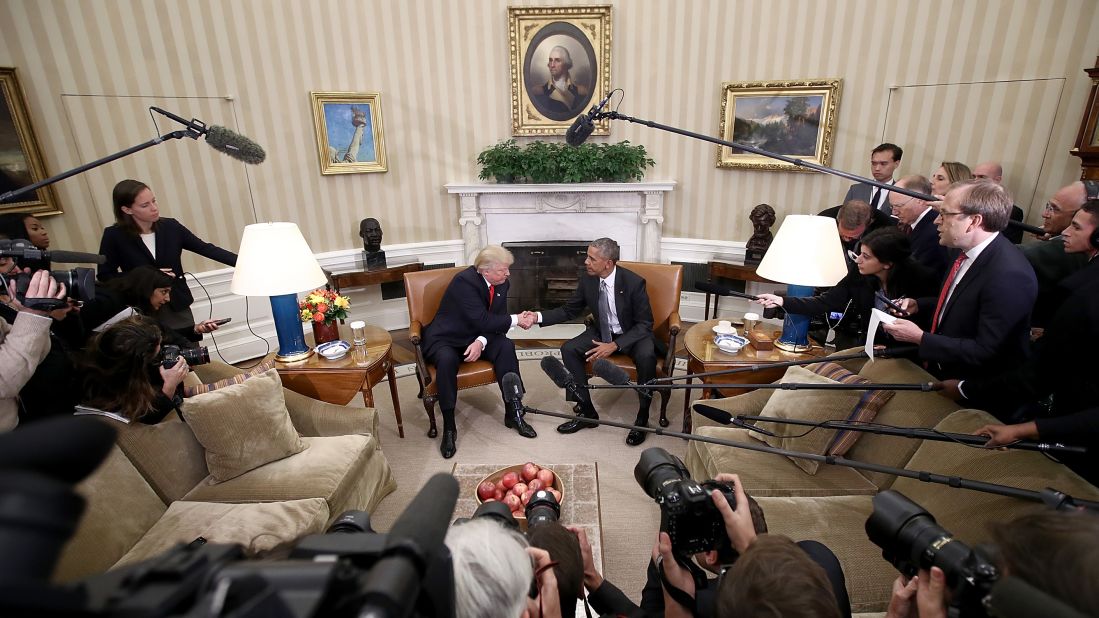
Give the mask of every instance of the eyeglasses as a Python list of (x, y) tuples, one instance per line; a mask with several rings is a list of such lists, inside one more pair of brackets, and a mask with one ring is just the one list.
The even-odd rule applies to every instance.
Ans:
[(944, 218), (951, 216), (969, 216), (969, 214), (961, 211), (957, 212), (948, 212), (944, 210), (940, 210), (938, 214), (940, 217)]
[(1055, 213), (1060, 213), (1065, 211), (1057, 206), (1049, 202), (1047, 202), (1044, 207), (1044, 211)]

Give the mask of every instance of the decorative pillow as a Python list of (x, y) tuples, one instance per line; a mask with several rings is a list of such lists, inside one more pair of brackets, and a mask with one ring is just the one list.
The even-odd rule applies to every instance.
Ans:
[[(189, 385), (184, 385), (183, 398), (189, 398), (199, 394), (210, 392), (216, 390), (235, 384), (240, 384), (248, 379), (265, 373), (274, 367), (274, 361), (266, 361), (249, 370), (209, 384)], [(194, 375), (192, 372), (187, 375)]]
[[(861, 392), (854, 390), (776, 390), (762, 410), (761, 416), (817, 422), (846, 419), (860, 399)], [(751, 432), (752, 436), (774, 447), (821, 455), (825, 454), (835, 435), (836, 430), (816, 429), (807, 426), (764, 422), (757, 422), (756, 427), (772, 432), (773, 436)], [(792, 366), (778, 383), (836, 384), (836, 382), (799, 366)], [(798, 458), (791, 458), (793, 463), (811, 475), (816, 474), (820, 462)]]
[(281, 382), (277, 370), (273, 369), (238, 384), (234, 384), (187, 399), (181, 409), (185, 420), (204, 449), (207, 466), (212, 477), (218, 481), (226, 481), (268, 463), (300, 452), (306, 447), (293, 425), (285, 404)]
[[(854, 391), (861, 394), (859, 401), (852, 410), (846, 421), (856, 423), (868, 423), (872, 422), (884, 405), (895, 395), (895, 391), (887, 390)], [(810, 370), (819, 375), (844, 384), (872, 384), (872, 381), (853, 373), (836, 363), (832, 362), (823, 362), (806, 366)], [(826, 451), (828, 455), (837, 456), (843, 456), (854, 444), (863, 433), (855, 431), (844, 430), (838, 431)]]

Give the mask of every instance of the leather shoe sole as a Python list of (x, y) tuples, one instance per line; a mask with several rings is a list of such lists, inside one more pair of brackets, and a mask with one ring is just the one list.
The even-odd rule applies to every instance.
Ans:
[(557, 432), (564, 434), (570, 434), (575, 433), (583, 429), (592, 428), (598, 426), (594, 423), (587, 422), (583, 419), (590, 417), (581, 417), (565, 422), (557, 427)]
[(446, 459), (452, 458), (456, 453), (456, 431), (444, 430), (440, 448), (441, 455)]
[(638, 430), (631, 430), (626, 437), (626, 444), (632, 446), (637, 446), (644, 442), (647, 436), (647, 432), (643, 432)]

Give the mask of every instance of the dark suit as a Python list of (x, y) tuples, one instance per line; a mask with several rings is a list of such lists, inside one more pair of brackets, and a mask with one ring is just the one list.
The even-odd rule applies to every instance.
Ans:
[(457, 395), (457, 373), (466, 348), (479, 336), (485, 337), (488, 342), (479, 359), (493, 362), (498, 384), (507, 373), (520, 374), (514, 343), (505, 336), (512, 324), (512, 319), (507, 310), (507, 298), (510, 282), (506, 281), (495, 287), (491, 309), (488, 300), (489, 286), (474, 266), (457, 273), (446, 289), (435, 317), (425, 328), (423, 334), (423, 349), (426, 359), (436, 366), (437, 391), (444, 418), (452, 417)]
[[(877, 229), (896, 226), (896, 220), (881, 210), (872, 210), (872, 214), (871, 219), (862, 236)], [(850, 274), (858, 275), (858, 267), (847, 252), (854, 250), (859, 240), (849, 241), (851, 242), (843, 241), (841, 236), (841, 244), (845, 252), (845, 259), (848, 266), (848, 270)], [(837, 219), (839, 211), (843, 205), (826, 209), (818, 213), (818, 216), (827, 217)], [(865, 185), (855, 185), (858, 186), (867, 186)]]
[[(1013, 244), (1021, 244), (1023, 239), (1023, 229), (1009, 224), (1002, 232)], [(1022, 222), (1024, 217), (1024, 212), (1017, 205), (1013, 205), (1009, 220)]]
[[(657, 343), (653, 333), (653, 317), (644, 279), (632, 271), (616, 266), (614, 289), (615, 310), (622, 332), (612, 337), (621, 352), (630, 356), (636, 364), (638, 383), (644, 383), (656, 377)], [(593, 340), (600, 340), (599, 292), (600, 280), (598, 276), (583, 274), (571, 298), (562, 306), (542, 313), (540, 322), (543, 327), (572, 320), (586, 310), (592, 312), (596, 318), (586, 331), (563, 345), (561, 349), (564, 363), (579, 384), (587, 385), (585, 368), (587, 351), (594, 347)], [(651, 397), (642, 396), (637, 424), (646, 424)]]
[(934, 222), (937, 216), (936, 212), (930, 208), (909, 234), (909, 239), (911, 247), (911, 254), (914, 259), (928, 268), (941, 280), (950, 265), (947, 248), (940, 244), (938, 230)]
[[(973, 262), (955, 288), (943, 311), (935, 333), (924, 333), (919, 348), (919, 358), (929, 362), (931, 372), (942, 379), (952, 378), (963, 379), (996, 375), (1013, 368), (1026, 359), (1029, 347), (1030, 315), (1037, 292), (1035, 273), (1017, 247), (1001, 234), (997, 235)], [(934, 313), (937, 297), (918, 298), (918, 311)]]
[(186, 250), (230, 266), (235, 266), (237, 258), (236, 254), (200, 239), (174, 218), (162, 218), (156, 223), (155, 234), (156, 258), (151, 254), (140, 236), (129, 233), (117, 225), (105, 227), (98, 252), (106, 257), (106, 261), (98, 267), (97, 276), (99, 280), (106, 281), (141, 265), (149, 265), (159, 268), (171, 268), (177, 278), (172, 286), (170, 307), (178, 312), (189, 309), (194, 299), (187, 285), (181, 261), (182, 250)]
[[(879, 188), (863, 183), (855, 183), (850, 186), (844, 198), (843, 202), (845, 203), (853, 199), (857, 199), (869, 203), (873, 193), (874, 189)], [(888, 201), (887, 195), (879, 197), (878, 203), (874, 209), (880, 212), (884, 212), (887, 216), (892, 213), (892, 208)], [(887, 184), (895, 184), (895, 181), (891, 181)], [(881, 192), (879, 189), (879, 196)]]

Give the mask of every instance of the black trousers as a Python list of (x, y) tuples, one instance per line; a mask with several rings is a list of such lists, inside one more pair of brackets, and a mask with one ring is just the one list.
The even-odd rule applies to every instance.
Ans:
[[(595, 346), (592, 340), (598, 340), (600, 335), (594, 326), (589, 326), (584, 332), (565, 343), (561, 349), (563, 362), (578, 384), (586, 385), (588, 381), (585, 371), (586, 353)], [(642, 384), (652, 380), (656, 375), (657, 352), (655, 338), (650, 335), (619, 351), (629, 356), (634, 361), (637, 371), (637, 383)], [(652, 397), (639, 395), (639, 408), (636, 424), (642, 425), (647, 424)], [(585, 389), (583, 393), (588, 394)]]
[[(437, 390), (445, 428), (449, 422), (452, 426), (457, 395), (457, 375), (460, 364), (464, 362), (463, 357), (465, 347), (460, 348), (444, 345), (439, 345), (425, 355), (427, 360), (436, 366)], [(502, 386), (503, 376), (510, 372), (520, 376), (520, 371), (514, 344), (511, 340), (503, 336), (497, 336), (490, 339), (487, 347), (483, 350), (479, 360), (486, 360), (493, 364), (498, 384)]]

